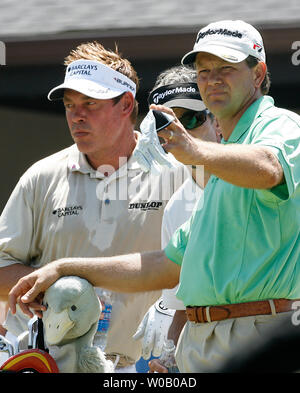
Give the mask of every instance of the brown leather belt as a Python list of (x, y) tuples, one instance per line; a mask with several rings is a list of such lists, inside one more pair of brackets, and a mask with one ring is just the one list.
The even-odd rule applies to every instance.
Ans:
[(204, 323), (223, 320), (226, 319), (244, 317), (249, 316), (274, 314), (285, 312), (292, 310), (292, 305), (297, 299), (292, 300), (284, 299), (275, 299), (271, 300), (267, 300), (233, 304), (229, 304), (214, 306), (204, 306), (186, 307), (186, 314), (189, 321), (200, 323)]

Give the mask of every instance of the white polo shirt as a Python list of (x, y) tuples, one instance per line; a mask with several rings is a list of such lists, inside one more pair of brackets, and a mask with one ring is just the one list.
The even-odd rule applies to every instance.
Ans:
[[(167, 205), (164, 211), (162, 223), (161, 242), (162, 250), (166, 247), (175, 231), (185, 222), (189, 219), (195, 206), (197, 201), (203, 196), (203, 191), (191, 177), (186, 179), (184, 183), (179, 188), (172, 196)], [(163, 305), (171, 309), (180, 310), (185, 310), (185, 307), (182, 301), (176, 298), (176, 293), (179, 285), (171, 289), (164, 289), (162, 292)], [(198, 208), (202, 208), (204, 202), (198, 204)]]
[[(42, 266), (54, 260), (65, 257), (93, 257), (118, 255), (160, 249), (161, 222), (164, 208), (173, 193), (183, 182), (185, 170), (182, 165), (171, 171), (165, 166), (159, 175), (143, 172), (133, 156), (108, 178), (90, 167), (84, 155), (78, 151), (77, 146), (74, 145), (36, 163), (26, 171), (17, 184), (0, 218), (0, 267), (18, 263), (38, 267)], [(131, 339), (146, 311), (156, 301), (161, 293), (156, 291), (130, 294), (115, 294), (106, 352), (120, 354), (133, 363), (141, 356), (141, 342)], [(19, 311), (16, 317), (9, 314), (6, 323), (8, 330), (17, 335), (27, 329), (27, 317)]]

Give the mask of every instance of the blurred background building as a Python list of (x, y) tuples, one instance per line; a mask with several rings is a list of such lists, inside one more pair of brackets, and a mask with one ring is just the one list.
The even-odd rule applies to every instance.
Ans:
[(80, 43), (95, 40), (99, 41), (107, 48), (114, 49), (116, 44), (123, 55), (130, 59), (140, 78), (141, 85), (137, 98), (139, 102), (141, 118), (147, 111), (147, 96), (159, 72), (169, 67), (180, 63), (181, 56), (192, 49), (198, 30), (210, 22), (222, 19), (241, 19), (251, 23), (261, 31), (265, 43), (268, 67), (271, 73), (272, 84), (270, 94), (274, 97), (276, 105), (300, 112), (299, 91), (300, 87), (300, 0), (286, 0), (282, 2), (271, 0), (244, 2), (237, 0), (220, 1), (183, 0), (86, 0), (85, 2), (77, 0), (27, 0), (22, 2), (15, 0), (0, 0), (0, 39), (6, 46), (6, 65), (0, 66), (0, 97), (1, 141), (0, 170), (1, 177), (0, 210), (1, 211), (20, 176), (33, 162), (67, 146), (72, 144), (65, 120), (62, 102), (49, 103), (46, 97), (49, 90), (63, 80), (64, 76), (63, 60), (70, 50)]

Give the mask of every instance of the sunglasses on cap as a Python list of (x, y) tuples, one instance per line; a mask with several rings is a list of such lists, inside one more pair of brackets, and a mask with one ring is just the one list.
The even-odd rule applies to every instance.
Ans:
[(207, 118), (208, 112), (207, 110), (197, 111), (189, 110), (184, 113), (182, 117), (179, 118), (179, 120), (182, 124), (187, 130), (191, 130), (199, 127), (205, 122)]

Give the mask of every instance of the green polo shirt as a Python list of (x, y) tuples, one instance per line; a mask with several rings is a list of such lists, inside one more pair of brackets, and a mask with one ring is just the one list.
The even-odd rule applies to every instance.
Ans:
[(177, 297), (183, 301), (185, 305), (211, 305), (235, 303), (275, 298), (300, 298), (300, 131), (300, 117), (293, 112), (275, 107), (272, 97), (264, 96), (252, 104), (242, 116), (228, 140), (221, 143), (252, 144), (266, 146), (272, 149), (283, 167), (286, 183), (271, 189), (247, 189), (232, 185), (212, 175), (204, 191), (203, 209), (195, 209), (190, 219), (175, 232), (165, 250), (167, 257), (181, 266), (180, 282)]

